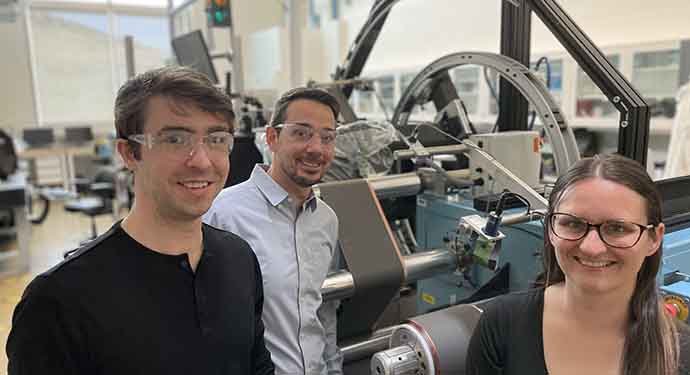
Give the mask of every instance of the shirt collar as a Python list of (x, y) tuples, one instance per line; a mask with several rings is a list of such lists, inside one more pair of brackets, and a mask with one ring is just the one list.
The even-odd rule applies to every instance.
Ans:
[(303, 209), (309, 208), (312, 213), (316, 210), (317, 200), (313, 190), (312, 190), (303, 205)]
[[(287, 191), (276, 182), (267, 172), (269, 166), (264, 164), (256, 164), (251, 174), (250, 178), (269, 202), (275, 207), (277, 206), (289, 198)], [(310, 194), (303, 205), (303, 208), (310, 208), (312, 212), (316, 209), (316, 205), (317, 199), (312, 190)]]
[(268, 165), (256, 164), (251, 174), (250, 178), (269, 202), (274, 206), (277, 206), (288, 198), (288, 193), (267, 173)]

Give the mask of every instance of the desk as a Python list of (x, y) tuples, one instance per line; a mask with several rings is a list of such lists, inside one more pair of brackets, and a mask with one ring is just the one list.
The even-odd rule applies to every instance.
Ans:
[(28, 160), (46, 157), (56, 157), (60, 160), (61, 174), (64, 190), (71, 192), (76, 192), (76, 188), (74, 183), (75, 175), (74, 157), (82, 155), (94, 155), (94, 143), (90, 142), (82, 144), (72, 144), (57, 142), (47, 147), (28, 147), (24, 144), (19, 144), (17, 154), (20, 159)]
[(27, 218), (25, 206), (26, 176), (22, 171), (11, 175), (7, 181), (0, 182), (0, 210), (9, 210), (13, 213), (14, 219), (14, 226), (9, 228), (0, 228), (0, 234), (3, 238), (3, 242), (0, 245), (0, 278), (26, 272), (29, 270), (29, 244), (31, 225)]

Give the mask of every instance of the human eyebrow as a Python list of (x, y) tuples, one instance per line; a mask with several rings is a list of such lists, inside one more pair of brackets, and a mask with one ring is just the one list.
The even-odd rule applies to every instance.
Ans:
[[(168, 125), (159, 130), (158, 134), (163, 134), (169, 132), (183, 132), (192, 134), (196, 131), (188, 126), (180, 125)], [(206, 134), (209, 134), (219, 132), (230, 132), (230, 128), (227, 126), (220, 125), (216, 125), (206, 129)]]
[(623, 219), (620, 218), (616, 219), (609, 219), (604, 221), (604, 223), (614, 223), (619, 224), (630, 223), (638, 225), (644, 225), (638, 223), (644, 222), (644, 220), (630, 219)]
[(226, 132), (230, 133), (231, 131), (229, 126), (217, 125), (215, 126), (213, 126), (208, 129), (207, 129), (206, 133), (209, 134), (217, 132)]
[(162, 134), (162, 133), (178, 131), (190, 133), (194, 133), (192, 129), (191, 130), (188, 126), (176, 125), (167, 125), (158, 131), (158, 134)]
[(285, 123), (297, 125), (304, 127), (312, 128), (314, 127), (310, 124), (306, 122), (294, 121), (290, 121)]
[[(305, 127), (314, 128), (310, 123), (297, 121), (288, 122), (288, 123), (298, 125)], [(323, 128), (320, 130), (325, 131), (334, 132), (337, 130), (334, 128)]]

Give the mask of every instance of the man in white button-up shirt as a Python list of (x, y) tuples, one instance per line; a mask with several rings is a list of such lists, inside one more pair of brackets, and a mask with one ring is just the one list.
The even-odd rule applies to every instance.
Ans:
[(272, 154), (271, 166), (257, 165), (248, 181), (223, 190), (204, 217), (208, 224), (237, 234), (249, 243), (258, 257), (263, 277), (265, 298), (263, 316), (266, 343), (276, 368), (276, 375), (342, 375), (342, 356), (336, 345), (336, 302), (323, 303), (320, 288), (329, 271), (335, 263), (337, 243), (338, 223), (335, 213), (327, 204), (314, 195), (311, 186), (319, 182), (333, 160), (335, 149), (335, 129), (339, 108), (336, 99), (325, 90), (310, 88), (298, 88), (285, 93), (276, 103), (273, 117), (267, 130), (267, 142)]

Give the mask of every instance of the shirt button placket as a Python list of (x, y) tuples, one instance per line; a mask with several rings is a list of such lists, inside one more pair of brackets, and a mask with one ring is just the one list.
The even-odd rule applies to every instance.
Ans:
[(207, 304), (206, 305), (207, 298), (197, 285), (195, 288), (196, 301), (197, 309), (197, 313), (200, 324), (201, 329), (204, 336), (208, 336), (211, 331), (208, 323)]

